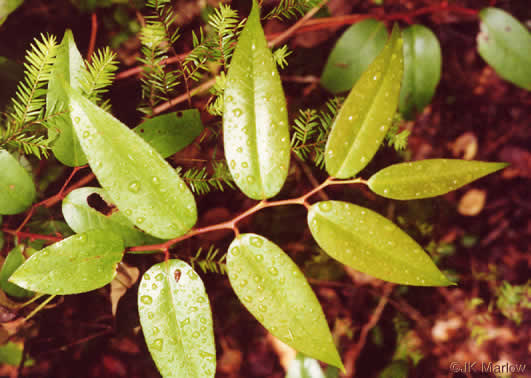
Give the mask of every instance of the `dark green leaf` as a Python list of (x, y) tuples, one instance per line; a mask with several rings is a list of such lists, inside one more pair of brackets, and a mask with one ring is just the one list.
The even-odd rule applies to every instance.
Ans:
[(158, 238), (169, 239), (183, 235), (195, 224), (197, 217), (196, 205), (193, 195), (174, 169), (145, 141), (125, 125), (74, 90), (69, 89), (70, 105), (72, 110), (70, 114), (74, 122), (74, 128), (91, 167), (98, 180), (116, 205), (131, 222), (144, 231)]
[(200, 113), (196, 108), (162, 115), (147, 120), (135, 128), (133, 130), (145, 140), (165, 158), (170, 156), (181, 150), (193, 142), (196, 137), (199, 136), (203, 129), (203, 125), (200, 118)]
[(409, 366), (408, 361), (404, 360), (395, 360), (390, 363), (380, 374), (377, 378), (408, 378), (409, 374)]
[(416, 112), (420, 112), (430, 103), (441, 75), (441, 49), (437, 38), (431, 30), (421, 25), (413, 25), (402, 31), (402, 35), (404, 42), (403, 48), (404, 56), (404, 75), (400, 94), (399, 109), (406, 119), (410, 119), (414, 116)]
[(259, 6), (253, 0), (253, 8), (238, 41), (227, 76), (227, 85), (224, 92), (224, 104), (223, 127), (225, 155), (232, 175), (237, 186), (249, 197), (255, 199), (266, 199), (274, 196), (279, 192), (287, 177), (290, 155), (290, 143), (286, 102), (277, 68), (260, 24)]
[(308, 223), (313, 236), (321, 248), (332, 257), (345, 264), (357, 270), (387, 281), (402, 284), (421, 286), (446, 286), (451, 284), (417, 243), (389, 220), (370, 210), (350, 203), (338, 201), (326, 201), (313, 204), (308, 214)]
[(383, 169), (374, 174), (368, 181), (368, 186), (376, 193), (387, 198), (403, 200), (427, 198), (444, 194), (454, 190), (482, 177), (506, 167), (508, 163), (494, 163), (453, 159), (428, 159), (414, 162), (394, 164)]
[(360, 78), (345, 101), (334, 122), (325, 148), (325, 160), (327, 172), (332, 176), (340, 178), (348, 178), (353, 176), (363, 169), (371, 160), (382, 142), (390, 125), (398, 104), (403, 68), (403, 52), (402, 41), (398, 27), (394, 27), (392, 35), (382, 51)]
[(7, 103), (9, 99), (15, 94), (18, 82), (23, 79), (23, 66), (7, 58), (0, 56), (0, 107), (2, 110)]
[(31, 177), (15, 158), (5, 150), (0, 150), (0, 214), (5, 214), (7, 215), (20, 213), (30, 206), (34, 200), (36, 195), (36, 191), (34, 183)]
[(317, 299), (306, 279), (295, 263), (275, 244), (261, 236), (254, 234), (241, 234), (231, 243), (227, 257), (227, 266), (231, 285), (240, 300), (259, 322), (275, 336), (298, 351), (332, 365), (344, 368), (335, 346), (323, 312)]
[(321, 79), (321, 84), (327, 89), (333, 93), (343, 92), (351, 89), (356, 82), (382, 49), (384, 47), (388, 34), (384, 23), (373, 19), (366, 19), (355, 24), (348, 28), (338, 40), (327, 60)]
[[(85, 187), (71, 191), (64, 199), (62, 205), (62, 210), (65, 220), (68, 224), (76, 233), (80, 233), (95, 229), (105, 229), (121, 236), (126, 247), (143, 245), (144, 244), (158, 244), (160, 240), (148, 235), (137, 229), (133, 225), (121, 211), (111, 211), (112, 201), (104, 190), (100, 188), (89, 187)], [(106, 210), (110, 213), (105, 215), (94, 208), (98, 204), (109, 207)], [(93, 201), (93, 206), (90, 205), (90, 201)], [(100, 204), (99, 197), (102, 200)]]
[(492, 66), (501, 77), (527, 90), (531, 90), (531, 34), (528, 29), (513, 17), (501, 9), (493, 8), (485, 8), (479, 14), (481, 21), (480, 28), (480, 32), (477, 37), (478, 47), (479, 54)]
[(62, 163), (69, 166), (80, 166), (87, 163), (87, 159), (82, 150), (78, 138), (73, 130), (72, 119), (65, 114), (59, 115), (53, 114), (59, 111), (62, 113), (66, 112), (65, 106), (68, 102), (68, 99), (64, 84), (68, 84), (71, 88), (80, 89), (81, 85), (80, 81), (84, 67), (83, 58), (78, 50), (73, 37), (72, 30), (67, 29), (59, 48), (48, 85), (46, 101), (48, 115), (51, 119), (52, 127), (48, 129), (49, 135), (49, 139), (53, 140), (52, 150), (56, 158)]
[(317, 360), (306, 356), (298, 352), (296, 359), (291, 362), (287, 371), (286, 378), (326, 378)]
[(60, 295), (82, 293), (97, 289), (109, 283), (115, 277), (117, 264), (121, 261), (123, 255), (124, 247), (122, 240), (119, 236), (109, 231), (99, 230), (93, 230), (84, 233), (75, 235), (49, 246), (34, 254), (11, 276), (10, 281), (26, 289), (41, 293)]
[(22, 253), (24, 246), (19, 244), (19, 245), (12, 249), (7, 256), (4, 262), (0, 271), (0, 288), (7, 294), (14, 297), (22, 298), (27, 297), (32, 295), (33, 293), (22, 288), (12, 283), (8, 282), (8, 280), (15, 270), (23, 263), (25, 259)]
[(210, 305), (202, 280), (192, 268), (184, 262), (179, 260), (170, 260), (152, 266), (143, 276), (139, 287), (138, 298), (138, 304), (140, 319), (145, 339), (151, 355), (163, 377), (190, 378), (199, 378), (214, 377), (216, 369), (216, 353)]

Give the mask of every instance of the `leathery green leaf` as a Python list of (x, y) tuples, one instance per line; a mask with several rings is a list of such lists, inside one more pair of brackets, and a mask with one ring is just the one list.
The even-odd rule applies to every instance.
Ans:
[(386, 281), (402, 284), (421, 286), (446, 286), (452, 284), (439, 270), (428, 256), (414, 240), (389, 220), (373, 211), (350, 203), (339, 201), (323, 201), (312, 205), (308, 214), (308, 222), (312, 235), (322, 249), (329, 255), (342, 263), (355, 269)]
[(478, 48), (478, 52), (488, 64), (492, 66), (501, 77), (527, 90), (531, 90), (531, 32), (516, 19), (501, 9), (493, 8), (485, 8), (478, 14), (481, 20), (480, 27), (480, 32), (477, 37)]
[(4, 261), (0, 271), (0, 288), (7, 294), (14, 297), (22, 298), (27, 297), (32, 295), (33, 293), (22, 288), (12, 283), (8, 282), (8, 280), (14, 271), (21, 265), (22, 265), (25, 259), (22, 253), (24, 246), (20, 244), (11, 250)]
[(165, 158), (169, 157), (192, 143), (197, 136), (199, 136), (204, 128), (199, 113), (198, 109), (190, 109), (182, 111), (160, 115), (145, 121), (134, 129), (132, 129), (160, 153)]
[(334, 93), (338, 93), (350, 90), (355, 83), (382, 49), (388, 37), (388, 34), (384, 23), (373, 19), (365, 19), (353, 25), (346, 30), (338, 40), (330, 54), (325, 65), (320, 82), (325, 88)]
[(151, 355), (163, 377), (182, 377), (197, 378), (214, 377), (216, 369), (216, 354), (210, 305), (202, 280), (192, 268), (184, 262), (179, 260), (169, 260), (152, 266), (143, 276), (139, 287), (138, 298), (138, 304), (140, 319), (145, 339)]
[(103, 229), (111, 231), (121, 236), (126, 247), (148, 244), (158, 244), (160, 240), (148, 235), (134, 227), (134, 226), (121, 211), (112, 211), (112, 213), (104, 214), (92, 207), (90, 202), (92, 197), (95, 205), (101, 197), (102, 203), (109, 207), (109, 212), (111, 212), (112, 200), (102, 188), (90, 187), (83, 187), (72, 191), (63, 199), (62, 206), (62, 212), (65, 220), (70, 228), (77, 233), (81, 233), (87, 231), (95, 229)]
[(197, 217), (196, 203), (191, 192), (177, 173), (162, 157), (156, 150), (125, 125), (74, 90), (69, 90), (71, 113), (70, 114), (74, 122), (74, 128), (91, 167), (98, 180), (116, 205), (131, 222), (144, 231), (158, 238), (169, 239), (183, 235), (195, 224)]
[(82, 293), (97, 289), (106, 285), (115, 277), (117, 264), (122, 260), (124, 248), (122, 239), (117, 235), (109, 231), (101, 230), (94, 230), (75, 235), (53, 244), (32, 255), (25, 263), (16, 270), (9, 280), (20, 287), (37, 292), (55, 295), (62, 295)]
[(353, 176), (364, 168), (370, 161), (378, 149), (388, 130), (397, 107), (403, 70), (403, 60), (402, 41), (398, 27), (395, 26), (388, 42), (382, 51), (369, 66), (357, 82), (345, 101), (334, 122), (325, 149), (325, 162), (327, 172), (332, 176), (340, 178), (348, 178)]
[(404, 200), (427, 198), (444, 194), (457, 189), (475, 180), (504, 168), (508, 163), (497, 163), (451, 159), (428, 159), (419, 161), (391, 165), (375, 173), (368, 181), (369, 188), (376, 193), (384, 197), (393, 199)]
[(223, 124), (225, 156), (235, 183), (249, 197), (255, 199), (265, 199), (275, 196), (280, 190), (286, 180), (290, 158), (290, 142), (286, 102), (277, 68), (260, 24), (259, 7), (254, 0), (253, 7), (246, 24), (240, 35), (227, 76), (227, 84), (224, 94), (224, 107)]
[(8, 215), (20, 213), (30, 206), (36, 197), (36, 189), (33, 181), (30, 175), (12, 155), (5, 150), (0, 150), (0, 214)]
[(240, 300), (256, 319), (270, 332), (279, 339), (305, 355), (315, 358), (332, 365), (343, 368), (341, 360), (335, 346), (322, 309), (315, 295), (303, 274), (294, 262), (275, 244), (259, 235), (253, 234), (241, 234), (231, 243), (227, 257), (227, 266), (231, 285)]
[(66, 82), (72, 89), (81, 89), (80, 79), (84, 68), (83, 58), (78, 50), (73, 37), (72, 31), (68, 29), (65, 33), (59, 48), (49, 82), (46, 100), (46, 104), (48, 116), (52, 116), (52, 121), (53, 127), (48, 128), (48, 135), (49, 139), (53, 140), (52, 150), (56, 158), (62, 163), (69, 166), (80, 166), (87, 163), (87, 159), (80, 145), (78, 138), (74, 132), (71, 118), (65, 114), (58, 116), (53, 114), (59, 110), (63, 111), (62, 107), (68, 103), (68, 97), (64, 85)]
[(414, 116), (416, 112), (420, 112), (430, 103), (441, 75), (441, 49), (437, 38), (431, 30), (421, 25), (413, 25), (402, 31), (403, 42), (404, 62), (404, 77), (400, 94), (399, 109), (406, 119), (410, 119)]

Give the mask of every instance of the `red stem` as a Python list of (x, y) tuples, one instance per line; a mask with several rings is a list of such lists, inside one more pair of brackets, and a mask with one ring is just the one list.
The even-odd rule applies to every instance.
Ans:
[(88, 50), (87, 53), (87, 59), (90, 64), (92, 56), (95, 48), (97, 34), (98, 26), (97, 16), (95, 12), (93, 12), (91, 16), (91, 33)]

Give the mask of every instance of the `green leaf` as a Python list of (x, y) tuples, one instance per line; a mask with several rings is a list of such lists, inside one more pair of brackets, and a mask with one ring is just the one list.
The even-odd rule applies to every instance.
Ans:
[(15, 270), (21, 265), (22, 265), (25, 259), (22, 253), (24, 246), (20, 244), (14, 248), (10, 251), (4, 262), (0, 271), (0, 288), (7, 294), (14, 297), (21, 298), (27, 297), (32, 295), (33, 293), (22, 288), (12, 283), (8, 282), (8, 280)]
[(69, 89), (70, 105), (72, 110), (70, 114), (74, 122), (74, 127), (93, 172), (102, 186), (113, 200), (116, 205), (132, 223), (144, 231), (158, 238), (169, 239), (183, 235), (195, 224), (197, 217), (196, 205), (193, 195), (174, 169), (145, 141), (121, 122), (85, 98), (80, 93)]
[(106, 285), (115, 277), (117, 264), (122, 260), (124, 248), (122, 240), (119, 236), (109, 231), (101, 230), (93, 230), (84, 233), (75, 235), (49, 246), (34, 254), (11, 276), (10, 281), (26, 289), (41, 293), (56, 295), (62, 295), (82, 293), (97, 289)]
[(348, 28), (338, 40), (328, 58), (321, 77), (321, 84), (327, 89), (335, 94), (346, 91), (351, 89), (356, 82), (382, 49), (388, 37), (388, 34), (384, 23), (373, 19), (366, 19), (355, 24)]
[(392, 121), (398, 102), (403, 69), (403, 54), (402, 41), (398, 27), (396, 25), (391, 36), (383, 50), (362, 75), (348, 96), (332, 126), (325, 150), (325, 161), (327, 172), (332, 176), (343, 178), (352, 177), (366, 166), (375, 154), (383, 140)]
[(231, 62), (227, 77), (227, 85), (224, 92), (224, 106), (223, 127), (225, 155), (232, 175), (237, 186), (249, 197), (255, 199), (265, 199), (275, 196), (284, 184), (288, 171), (290, 155), (290, 142), (286, 102), (277, 68), (260, 24), (259, 8), (255, 0), (246, 24), (241, 34)]
[(478, 52), (488, 64), (492, 66), (501, 77), (527, 90), (531, 90), (531, 34), (527, 28), (509, 14), (500, 9), (494, 8), (485, 8), (478, 14), (481, 20), (480, 27), (480, 32), (477, 37), (478, 47)]
[(10, 215), (20, 213), (30, 206), (36, 197), (36, 191), (34, 183), (31, 177), (15, 158), (5, 150), (0, 150), (0, 214)]
[(402, 31), (403, 42), (404, 64), (404, 75), (400, 94), (399, 107), (400, 112), (408, 119), (412, 119), (416, 112), (420, 112), (430, 103), (440, 79), (441, 73), (441, 49), (437, 38), (431, 30), (421, 25), (413, 25)]
[(340, 358), (335, 346), (323, 312), (315, 295), (303, 274), (294, 262), (275, 244), (261, 236), (254, 234), (241, 234), (231, 243), (227, 257), (227, 267), (229, 274), (230, 283), (240, 300), (256, 319), (270, 332), (279, 339), (305, 355), (318, 359), (329, 364), (343, 368)]
[(401, 200), (428, 198), (444, 194), (457, 189), (475, 180), (504, 168), (508, 163), (497, 163), (451, 159), (428, 159), (414, 162), (394, 164), (383, 169), (374, 174), (368, 181), (369, 188), (376, 193), (384, 197)]
[(78, 138), (73, 130), (72, 119), (65, 114), (60, 116), (52, 115), (59, 110), (64, 110), (63, 107), (68, 103), (68, 99), (64, 83), (68, 84), (71, 88), (78, 89), (82, 87), (80, 80), (82, 78), (84, 67), (83, 58), (78, 50), (73, 37), (72, 31), (67, 28), (59, 48), (49, 81), (46, 99), (47, 114), (51, 119), (52, 127), (48, 129), (48, 138), (53, 141), (52, 150), (56, 158), (62, 163), (69, 166), (80, 166), (87, 163), (87, 159), (82, 150)]
[(452, 284), (439, 270), (428, 256), (414, 240), (390, 221), (382, 216), (366, 208), (342, 201), (325, 201), (313, 204), (308, 214), (308, 222), (312, 235), (322, 249), (333, 258), (357, 270), (386, 281), (402, 284), (421, 286), (446, 286)]
[(0, 0), (0, 26), (4, 23), (8, 16), (10, 14), (16, 10), (23, 2), (25, 0)]
[(190, 109), (182, 111), (161, 115), (147, 120), (135, 128), (133, 130), (161, 154), (164, 159), (181, 150), (193, 142), (196, 137), (199, 136), (204, 128), (200, 118), (200, 112), (196, 109)]
[(80, 233), (95, 229), (105, 229), (121, 236), (126, 247), (148, 244), (155, 244), (161, 241), (136, 229), (133, 225), (121, 211), (113, 211), (110, 215), (105, 215), (89, 205), (89, 197), (98, 199), (98, 195), (108, 206), (112, 206), (112, 200), (102, 188), (86, 187), (72, 190), (64, 199), (62, 205), (62, 210), (64, 218), (67, 223), (76, 233)]
[(202, 280), (192, 268), (184, 262), (179, 260), (170, 260), (152, 266), (143, 276), (139, 287), (138, 298), (138, 304), (140, 319), (145, 339), (151, 355), (163, 377), (186, 377), (195, 378), (214, 377), (216, 369), (216, 353), (210, 305)]
[(407, 360), (394, 360), (379, 374), (378, 378), (407, 378), (409, 375), (409, 365)]
[(306, 356), (300, 353), (298, 353), (296, 358), (291, 362), (287, 371), (286, 378), (325, 378), (325, 375), (322, 370), (317, 360)]

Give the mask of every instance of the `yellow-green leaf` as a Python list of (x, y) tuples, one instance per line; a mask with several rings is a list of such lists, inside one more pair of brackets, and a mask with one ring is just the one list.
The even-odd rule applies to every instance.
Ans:
[(369, 188), (376, 193), (384, 197), (401, 200), (428, 198), (444, 194), (457, 189), (475, 180), (504, 168), (508, 163), (497, 163), (451, 159), (429, 159), (418, 161), (391, 165), (375, 173), (368, 181)]
[(398, 104), (403, 68), (403, 58), (402, 41), (398, 27), (395, 26), (388, 42), (382, 51), (369, 66), (357, 82), (345, 101), (334, 122), (325, 149), (325, 162), (327, 172), (332, 176), (340, 178), (348, 178), (353, 176), (363, 169), (370, 161), (378, 149), (387, 132)]
[[(53, 140), (52, 150), (56, 158), (62, 163), (69, 166), (80, 166), (87, 163), (87, 159), (83, 152), (78, 139), (74, 131), (71, 118), (67, 116), (65, 107), (68, 102), (68, 98), (65, 88), (65, 83), (75, 90), (80, 89), (81, 85), (80, 81), (84, 67), (83, 58), (78, 50), (73, 37), (72, 31), (67, 28), (59, 48), (48, 85), (48, 89), (46, 97), (46, 105), (48, 114), (52, 125), (48, 130), (49, 139)], [(64, 113), (60, 115), (55, 114), (60, 111)]]
[(62, 295), (82, 293), (97, 289), (109, 283), (114, 277), (116, 273), (116, 268), (123, 255), (124, 247), (121, 237), (111, 232), (103, 230), (93, 230), (84, 233), (75, 235), (53, 244), (34, 254), (27, 260), (14, 272), (9, 281), (25, 289), (47, 294)]
[(240, 300), (259, 322), (275, 336), (301, 353), (338, 367), (344, 368), (335, 346), (323, 312), (317, 299), (306, 279), (295, 263), (275, 244), (259, 235), (253, 234), (241, 234), (231, 243), (227, 257), (227, 267), (231, 285)]
[(0, 150), (0, 214), (10, 215), (20, 213), (30, 206), (34, 200), (36, 195), (35, 185), (30, 175), (12, 155), (5, 150)]
[(139, 136), (118, 120), (91, 102), (76, 91), (68, 89), (73, 125), (93, 172), (102, 186), (110, 196), (115, 204), (132, 223), (144, 231), (156, 237), (168, 239), (183, 235), (195, 224), (197, 217), (196, 203), (192, 194), (175, 170), (163, 159), (159, 153)]
[(308, 214), (308, 222), (312, 235), (322, 249), (333, 258), (357, 270), (386, 281), (402, 284), (421, 286), (446, 286), (452, 284), (439, 270), (428, 256), (414, 240), (389, 220), (369, 209), (345, 202), (339, 201), (325, 201), (312, 204)]
[(259, 8), (254, 0), (253, 7), (246, 24), (240, 35), (227, 76), (227, 83), (224, 93), (224, 107), (223, 124), (225, 156), (235, 183), (249, 197), (255, 199), (265, 199), (275, 196), (283, 185), (287, 176), (290, 157), (290, 145), (286, 102), (277, 68), (260, 24)]
[(22, 253), (25, 247), (21, 244), (19, 244), (10, 251), (5, 259), (3, 264), (0, 270), (0, 288), (7, 294), (14, 297), (22, 298), (27, 297), (32, 295), (33, 293), (22, 288), (8, 281), (13, 272), (21, 265), (22, 265), (25, 259)]
[(188, 378), (201, 378), (214, 377), (216, 369), (216, 353), (211, 312), (208, 297), (201, 279), (188, 264), (179, 260), (170, 260), (152, 266), (143, 276), (139, 287), (138, 298), (138, 306), (141, 324), (146, 342), (152, 357), (163, 377)]
[(485, 8), (478, 14), (481, 20), (480, 27), (480, 32), (477, 37), (478, 49), (479, 53), (487, 63), (491, 65), (501, 77), (527, 90), (531, 90), (531, 32), (515, 18), (503, 10), (496, 8)]

